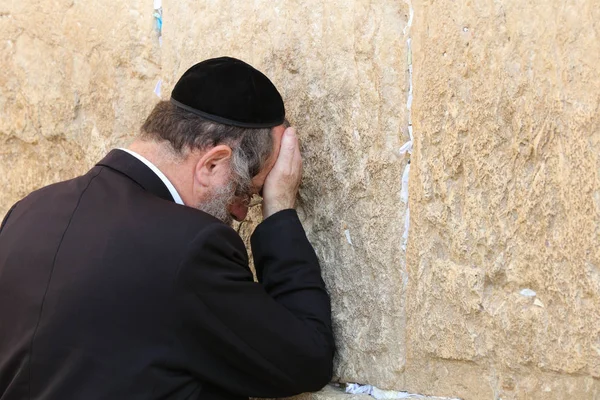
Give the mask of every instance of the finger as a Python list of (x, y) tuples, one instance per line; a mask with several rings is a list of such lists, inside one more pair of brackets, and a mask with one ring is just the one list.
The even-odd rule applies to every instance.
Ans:
[(295, 169), (297, 169), (299, 174), (301, 174), (302, 170), (302, 159), (299, 146), (296, 146), (294, 153), (293, 166), (294, 164)]
[(287, 166), (291, 165), (293, 161), (295, 152), (297, 149), (297, 141), (295, 133), (295, 129), (290, 127), (286, 129), (283, 135), (280, 147), (280, 152), (276, 164)]

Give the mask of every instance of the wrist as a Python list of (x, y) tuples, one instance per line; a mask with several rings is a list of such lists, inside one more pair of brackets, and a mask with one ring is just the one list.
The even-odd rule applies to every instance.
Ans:
[(259, 226), (264, 224), (265, 222), (272, 223), (277, 220), (289, 214), (294, 215), (296, 215), (296, 219), (297, 217), (297, 213), (295, 209), (293, 208), (285, 208), (287, 209), (282, 209), (274, 212), (267, 216), (268, 215), (263, 215), (263, 220), (260, 222)]
[(294, 202), (289, 202), (285, 203), (273, 204), (271, 205), (263, 203), (262, 211), (263, 215), (263, 219), (266, 219), (272, 215), (284, 210), (289, 209), (293, 209), (294, 207)]

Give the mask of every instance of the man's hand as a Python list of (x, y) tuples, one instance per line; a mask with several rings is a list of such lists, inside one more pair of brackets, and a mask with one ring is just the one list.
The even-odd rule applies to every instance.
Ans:
[(269, 173), (265, 181), (263, 188), (263, 201), (262, 212), (265, 219), (277, 212), (285, 209), (289, 209), (294, 207), (302, 172), (302, 161), (298, 142), (294, 128), (291, 127), (286, 129), (282, 137), (279, 155), (272, 169)]

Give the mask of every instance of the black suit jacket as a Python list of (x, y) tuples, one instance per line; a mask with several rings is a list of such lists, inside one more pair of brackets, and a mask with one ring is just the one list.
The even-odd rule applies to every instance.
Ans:
[(329, 298), (322, 281), (318, 261), (294, 210), (280, 211), (260, 224), (250, 239), (260, 284), (253, 281), (244, 244), (235, 231), (206, 213), (175, 203), (161, 180), (139, 160), (120, 150), (114, 150), (84, 176), (36, 190), (11, 209), (0, 227), (0, 400), (191, 399), (239, 399), (249, 397), (277, 397), (321, 389), (331, 378), (334, 347), (332, 336)]

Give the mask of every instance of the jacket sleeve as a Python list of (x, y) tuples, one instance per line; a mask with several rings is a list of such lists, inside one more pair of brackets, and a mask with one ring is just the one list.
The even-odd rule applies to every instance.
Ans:
[(9, 217), (12, 212), (16, 207), (18, 203), (18, 202), (11, 207), (5, 216), (1, 224), (0, 225), (0, 233), (1, 233)]
[(334, 345), (331, 327), (330, 301), (321, 277), (319, 264), (313, 249), (306, 237), (295, 211), (285, 210), (270, 217), (257, 228), (251, 240), (260, 283), (254, 282), (248, 266), (247, 254), (240, 238), (231, 228), (222, 224), (213, 224), (196, 237), (190, 253), (179, 272), (176, 291), (180, 294), (181, 324), (178, 338), (183, 352), (187, 355), (186, 364), (200, 381), (217, 386), (237, 395), (255, 397), (285, 397), (304, 392), (319, 390), (331, 380)]

